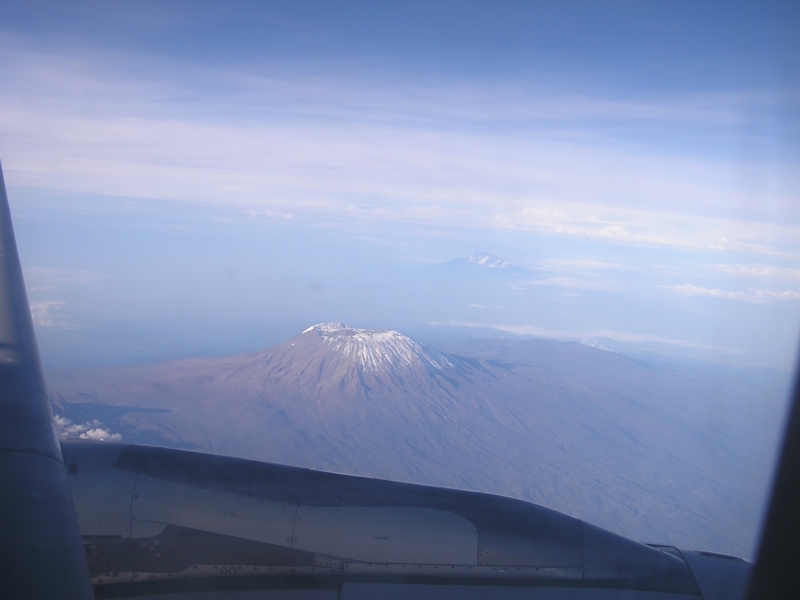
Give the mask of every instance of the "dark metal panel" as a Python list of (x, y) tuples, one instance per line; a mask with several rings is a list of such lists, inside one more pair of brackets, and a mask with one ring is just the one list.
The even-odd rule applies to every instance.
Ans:
[(667, 571), (667, 577), (674, 589), (683, 592), (700, 596), (700, 591), (695, 578), (691, 570), (680, 552), (677, 548), (669, 546), (654, 546), (664, 553)]
[(138, 474), (128, 471), (113, 469), (112, 465), (127, 445), (123, 444), (80, 440), (63, 444), (64, 457), (68, 465), (68, 478), (82, 535), (104, 535), (131, 536), (131, 508), (135, 486)]
[(623, 577), (665, 577), (667, 573), (667, 567), (664, 553), (654, 548), (627, 539), (581, 521), (584, 552), (584, 578), (589, 579)]
[(289, 466), (251, 461), (249, 475), (249, 493), (251, 497), (279, 503), (298, 504), (306, 481), (308, 469)]
[(366, 583), (346, 582), (342, 584), (341, 600), (405, 600), (413, 598), (415, 600), (698, 600), (699, 596), (650, 591), (568, 587), (557, 588), (492, 585), (473, 586), (467, 585), (439, 585), (388, 583)]
[(708, 552), (681, 549), (681, 553), (691, 569), (703, 596), (704, 600), (740, 600), (745, 596), (747, 580), (752, 566), (741, 558)]
[(239, 495), (249, 495), (249, 474), (251, 461), (241, 460), (231, 461), (222, 456), (210, 455), (202, 466), (203, 488), (227, 492)]
[(131, 471), (166, 481), (243, 495), (248, 495), (249, 491), (248, 480), (251, 461), (247, 460), (173, 449), (146, 446), (132, 445), (125, 449), (114, 464), (115, 468)]
[(3, 179), (0, 166), (0, 415), (0, 558), (0, 579), (5, 597), (38, 599), (91, 598), (92, 594), (78, 526), (56, 430), (46, 392)]
[(578, 520), (553, 510), (528, 502), (508, 497), (489, 494), (386, 481), (382, 484), (385, 488), (384, 496), (386, 505), (423, 506), (456, 512), (476, 524), (479, 530), (507, 537), (516, 537), (539, 541), (561, 540), (565, 543), (580, 546), (581, 538)]
[[(106, 594), (108, 585), (119, 590), (144, 583), (174, 586), (176, 581), (254, 576), (270, 587), (286, 575), (302, 575), (304, 587), (338, 574), (351, 583), (457, 586), (480, 587), (525, 588), (562, 597), (581, 597), (588, 590), (634, 598), (666, 593), (699, 597), (699, 587), (680, 552), (673, 548), (646, 546), (540, 506), (507, 497), (343, 475), (183, 451), (99, 443), (65, 443), (65, 454), (79, 471), (71, 480), (80, 488), (83, 478), (92, 485), (103, 480), (129, 494), (127, 477), (140, 473), (132, 503), (150, 502), (144, 521), (159, 525), (150, 532), (137, 532), (136, 539), (100, 533), (84, 536), (91, 549), (93, 582)], [(260, 523), (275, 525), (274, 500), (293, 511), (292, 533), (266, 539)], [(219, 492), (214, 487), (233, 474), (247, 473), (250, 496)], [(452, 534), (455, 520), (469, 524), (469, 535), (456, 540), (437, 535), (437, 526)], [(423, 531), (436, 539), (413, 535), (413, 531)], [(141, 492), (142, 481), (155, 488)], [(106, 500), (96, 510), (108, 512)], [(432, 559), (431, 551), (438, 543), (441, 547)], [(469, 546), (469, 557), (458, 554)], [(100, 490), (91, 486), (90, 497)], [(391, 539), (399, 547), (385, 545)]]
[(398, 506), (431, 508), (448, 511), (461, 516), (473, 523), (480, 535), (479, 558), (482, 564), (580, 566), (583, 560), (581, 531), (579, 521), (550, 509), (516, 499), (488, 494), (383, 480), (374, 480), (313, 471), (309, 471), (301, 505), (318, 506)]
[(131, 445), (119, 456), (114, 466), (120, 469), (127, 470), (159, 479), (199, 487), (203, 487), (203, 465), (209, 455), (192, 452), (147, 446)]
[(562, 566), (566, 567), (581, 566), (583, 562), (582, 540), (579, 520), (532, 503), (501, 496), (387, 481), (382, 485), (385, 489), (384, 500), (386, 505), (424, 506), (449, 511), (464, 517), (472, 522), (479, 532), (479, 564), (532, 565)]
[[(306, 506), (323, 507), (355, 506), (360, 507), (383, 507), (384, 503), (386, 484), (386, 480), (374, 479), (317, 471), (308, 471), (299, 504)], [(400, 503), (395, 506), (416, 506), (412, 503)]]
[(498, 534), (483, 528), (479, 536), (478, 565), (497, 565), (520, 566), (534, 565), (554, 567), (573, 567), (582, 568), (582, 549), (578, 532), (578, 522), (570, 524), (563, 531), (563, 539), (556, 538), (545, 540), (541, 538), (534, 539), (519, 535), (511, 535), (507, 533)]
[[(650, 577), (667, 578), (667, 567), (660, 551), (615, 535), (553, 510), (516, 499), (473, 492), (345, 475), (170, 449), (130, 446), (114, 464), (118, 468), (137, 472), (157, 479), (215, 490), (245, 492), (254, 498), (306, 507), (367, 508), (419, 508), (439, 510), (465, 518), (478, 532), (477, 562), (482, 565), (528, 566), (583, 568), (585, 578)], [(249, 480), (247, 489), (241, 483)]]
[(99, 578), (106, 584), (113, 583), (120, 572), (178, 573), (196, 565), (208, 565), (231, 564), (249, 566), (278, 566), (315, 567), (314, 553), (171, 525), (160, 534), (147, 538), (128, 538), (108, 536), (85, 536), (84, 541), (91, 546), (89, 555), (91, 576), (95, 581)]
[(800, 368), (797, 369), (793, 403), (790, 408), (782, 453), (778, 466), (768, 514), (763, 530), (757, 561), (752, 574), (748, 596), (749, 600), (762, 600), (800, 597), (800, 388)]
[(155, 597), (161, 600), (339, 600), (339, 590), (306, 590), (300, 589), (268, 590), (218, 590), (214, 591), (208, 590), (187, 592), (183, 593), (148, 595), (125, 596), (126, 600), (151, 600)]
[(66, 479), (67, 475), (63, 464), (40, 454), (2, 451), (0, 455), (0, 496), (2, 500), (0, 514), (0, 588), (3, 598), (21, 598), (42, 600), (92, 598), (86, 561), (77, 522), (72, 512), (72, 500)]
[(331, 600), (338, 599), (342, 579), (337, 576), (322, 577), (301, 575), (263, 576), (256, 576), (224, 578), (206, 580), (196, 580), (146, 581), (129, 584), (98, 586), (96, 590), (98, 600), (105, 598), (140, 598), (170, 600), (236, 600), (240, 598), (248, 600)]

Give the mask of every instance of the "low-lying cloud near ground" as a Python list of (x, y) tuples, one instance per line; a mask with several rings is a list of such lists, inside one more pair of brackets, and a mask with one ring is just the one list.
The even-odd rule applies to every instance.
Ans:
[(63, 441), (74, 439), (80, 439), (98, 441), (122, 441), (122, 434), (113, 433), (108, 429), (103, 427), (103, 425), (100, 421), (95, 419), (82, 424), (76, 424), (65, 418), (55, 414), (54, 418), (59, 434), (59, 438)]

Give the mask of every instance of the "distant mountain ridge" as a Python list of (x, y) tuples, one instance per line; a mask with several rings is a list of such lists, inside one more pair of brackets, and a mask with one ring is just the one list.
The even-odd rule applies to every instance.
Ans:
[[(620, 355), (573, 343), (538, 340), (487, 340), (455, 344), (448, 353), (429, 348), (396, 331), (356, 329), (340, 323), (320, 323), (279, 345), (255, 353), (221, 358), (199, 358), (124, 369), (102, 369), (54, 372), (47, 377), (63, 418), (81, 407), (81, 419), (103, 419), (91, 414), (92, 407), (104, 408), (118, 420), (101, 424), (112, 435), (120, 430), (126, 440), (196, 448), (206, 451), (364, 475), (502, 493), (545, 504), (633, 538), (748, 555), (758, 521), (762, 489), (766, 489), (770, 457), (752, 455), (741, 439), (776, 439), (779, 423), (759, 422), (762, 404), (779, 395), (728, 376), (702, 372), (682, 373), (648, 366)], [(729, 401), (737, 405), (735, 416), (726, 409)]]
[(480, 253), (471, 254), (457, 260), (462, 260), (468, 263), (472, 263), (478, 265), (489, 268), (507, 268), (511, 266), (510, 264), (498, 257), (492, 254), (484, 252), (478, 252)]
[(461, 276), (503, 278), (514, 278), (521, 275), (527, 275), (531, 273), (526, 269), (515, 266), (496, 255), (486, 252), (475, 252), (437, 265), (433, 268)]

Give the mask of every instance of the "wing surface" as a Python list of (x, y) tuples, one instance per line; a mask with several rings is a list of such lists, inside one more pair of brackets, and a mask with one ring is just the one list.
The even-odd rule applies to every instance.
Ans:
[(352, 598), (590, 598), (739, 600), (750, 565), (739, 558), (637, 543), (545, 507), (502, 496), (345, 475), (180, 450), (117, 443), (76, 441), (63, 443), (78, 515), (89, 557), (91, 577), (98, 597), (155, 596), (162, 594), (221, 594), (210, 597), (240, 598), (257, 591), (271, 598), (319, 597)]

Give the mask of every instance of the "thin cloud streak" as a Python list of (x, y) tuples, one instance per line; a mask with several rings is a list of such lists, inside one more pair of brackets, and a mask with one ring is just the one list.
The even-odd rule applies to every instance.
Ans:
[(574, 277), (557, 276), (540, 279), (526, 280), (518, 283), (528, 286), (551, 286), (571, 289), (601, 291), (619, 291), (619, 286), (610, 281), (606, 280), (602, 281), (589, 279), (581, 279)]
[(717, 289), (700, 287), (690, 284), (680, 284), (678, 285), (662, 285), (661, 287), (685, 296), (697, 296), (739, 301), (756, 304), (761, 304), (772, 303), (782, 301), (796, 301), (800, 300), (800, 292), (791, 290), (771, 290), (753, 289), (734, 291), (729, 291)]
[(96, 282), (104, 278), (103, 274), (91, 271), (83, 270), (35, 267), (24, 269), (25, 280), (30, 283), (41, 284), (51, 286), (63, 284), (74, 283), (83, 284)]
[(561, 272), (586, 273), (599, 273), (610, 270), (615, 271), (627, 271), (635, 269), (632, 265), (616, 263), (604, 261), (591, 257), (574, 257), (570, 258), (562, 258), (548, 259), (534, 265), (541, 270), (551, 270)]
[[(495, 182), (518, 179), (491, 161), (492, 156), (465, 155), (464, 148), (479, 146), (480, 141), (455, 135), (373, 129), (369, 132), (374, 141), (358, 139), (350, 129), (319, 131), (309, 127), (235, 130), (187, 123), (134, 121), (103, 123), (92, 120), (69, 121), (4, 111), (0, 117), (0, 130), (8, 132), (12, 123), (36, 122), (41, 131), (31, 137), (29, 131), (6, 163), (10, 179), (21, 188), (99, 195), (212, 203), (291, 218), (298, 215), (391, 223), (459, 227), (528, 230), (626, 244), (737, 251), (774, 256), (795, 256), (795, 252), (773, 246), (800, 239), (800, 227), (684, 215), (523, 196), (514, 191), (494, 188)], [(569, 180), (567, 156), (547, 174), (528, 173), (521, 185), (559, 187), (553, 172)], [(633, 174), (616, 172), (616, 181), (637, 180)], [(393, 138), (393, 148), (376, 152), (376, 147)], [(76, 140), (88, 134), (92, 139), (75, 148)], [(589, 190), (575, 190), (568, 195), (590, 195)], [(527, 158), (541, 164), (539, 151)]]
[[(760, 106), (758, 95), (683, 97), (674, 102), (651, 103), (619, 102), (560, 89), (503, 88), (489, 96), (458, 82), (426, 87), (419, 82), (394, 80), (363, 69), (336, 79), (316, 73), (290, 73), (287, 65), (272, 65), (275, 74), (218, 71), (173, 63), (162, 69), (132, 68), (133, 57), (117, 58), (130, 68), (113, 71), (111, 62), (92, 55), (60, 56), (20, 51), (7, 37), (1, 44), (8, 59), (1, 69), (11, 91), (0, 95), (0, 122), (8, 180), (20, 189), (216, 204), (283, 218), (309, 218), (404, 225), (533, 231), (628, 245), (666, 246), (687, 250), (708, 249), (795, 257), (800, 226), (755, 223), (735, 217), (714, 219), (696, 215), (716, 205), (727, 206), (742, 193), (729, 174), (727, 161), (719, 158), (648, 150), (634, 139), (626, 142), (604, 133), (604, 126), (619, 119), (690, 132), (703, 122), (724, 117), (729, 128), (747, 117), (740, 104)], [(498, 128), (496, 114), (516, 126)], [(183, 65), (180, 77), (167, 77)], [(584, 134), (574, 134), (578, 122)]]
[[(568, 202), (541, 202), (538, 206), (526, 208), (512, 216), (499, 217), (503, 226), (511, 229), (532, 230), (633, 245), (672, 247), (678, 249), (732, 251), (792, 258), (797, 257), (793, 236), (800, 235), (800, 227), (749, 222), (692, 215), (685, 215), (647, 210), (637, 210)], [(772, 246), (776, 239), (789, 243), (794, 251), (790, 252)]]
[(524, 335), (561, 340), (579, 341), (583, 343), (598, 339), (606, 339), (630, 344), (655, 343), (707, 351), (715, 351), (727, 354), (742, 354), (741, 350), (719, 347), (702, 343), (653, 335), (605, 329), (595, 329), (583, 331), (556, 330), (534, 326), (522, 325), (487, 324), (456, 321), (451, 321), (445, 324), (451, 326), (475, 328), (487, 328), (519, 335)]
[[(511, 122), (515, 124), (536, 122), (559, 123), (605, 122), (628, 128), (655, 123), (688, 125), (705, 129), (711, 125), (729, 128), (757, 124), (760, 110), (779, 101), (787, 105), (799, 99), (797, 91), (750, 91), (681, 93), (660, 101), (600, 97), (546, 72), (525, 81), (495, 81), (487, 86), (485, 81), (468, 79), (441, 81), (441, 77), (408, 74), (358, 61), (262, 61), (257, 65), (240, 64), (235, 68), (220, 68), (177, 60), (164, 55), (128, 54), (108, 50), (96, 51), (82, 47), (66, 48), (57, 53), (36, 50), (37, 43), (23, 36), (0, 32), (0, 52), (6, 58), (0, 70), (7, 79), (16, 79), (22, 88), (18, 93), (35, 92), (41, 100), (52, 96), (54, 87), (66, 94), (57, 100), (103, 100), (98, 105), (121, 108), (141, 114), (154, 110), (153, 97), (165, 100), (180, 97), (195, 104), (198, 100), (217, 102), (234, 100), (243, 108), (259, 113), (279, 109), (282, 115), (362, 120), (367, 116), (375, 120), (414, 123)], [(163, 104), (155, 112), (164, 114)]]
[(716, 270), (734, 276), (755, 278), (781, 280), (800, 280), (800, 269), (777, 267), (772, 265), (760, 264), (721, 264), (713, 266)]

